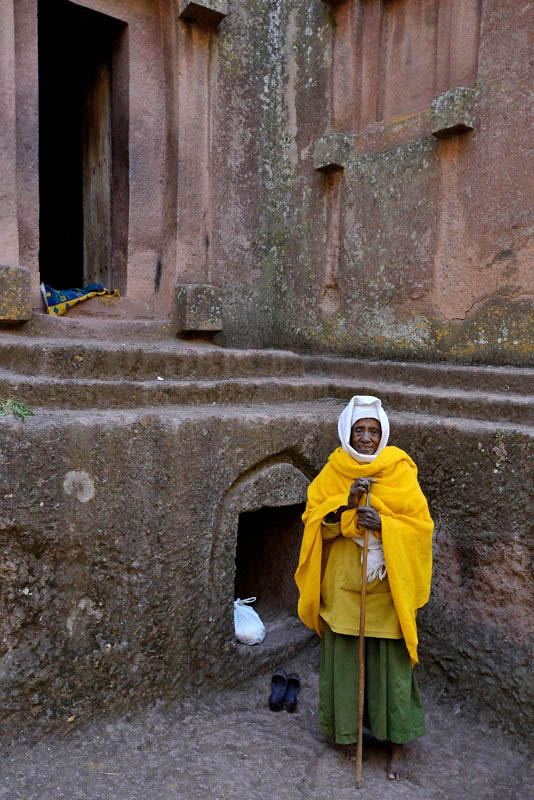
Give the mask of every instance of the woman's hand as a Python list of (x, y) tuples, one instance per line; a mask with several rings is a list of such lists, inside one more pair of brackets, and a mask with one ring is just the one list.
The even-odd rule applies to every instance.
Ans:
[(382, 527), (381, 518), (378, 512), (373, 507), (361, 506), (357, 508), (358, 522), (360, 527), (375, 531), (380, 532)]
[(358, 478), (351, 486), (348, 498), (348, 503), (347, 508), (356, 508), (359, 502), (363, 495), (367, 493), (368, 487), (368, 481), (364, 478)]
[[(364, 478), (359, 478), (352, 483), (348, 497), (348, 502), (346, 506), (342, 506), (328, 515), (328, 522), (336, 522), (340, 521), (342, 513), (347, 510), (357, 508), (362, 496), (368, 492), (370, 484), (370, 479)], [(371, 528), (374, 530), (380, 530), (380, 528)]]

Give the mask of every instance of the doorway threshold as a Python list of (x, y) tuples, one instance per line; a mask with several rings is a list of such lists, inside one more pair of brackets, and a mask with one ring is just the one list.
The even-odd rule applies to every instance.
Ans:
[(0, 337), (3, 332), (11, 335), (59, 339), (119, 342), (136, 341), (151, 341), (169, 339), (176, 340), (175, 326), (172, 320), (157, 320), (135, 316), (123, 317), (101, 314), (74, 314), (74, 308), (68, 316), (54, 317), (42, 311), (34, 312), (32, 318), (22, 326), (0, 329)]

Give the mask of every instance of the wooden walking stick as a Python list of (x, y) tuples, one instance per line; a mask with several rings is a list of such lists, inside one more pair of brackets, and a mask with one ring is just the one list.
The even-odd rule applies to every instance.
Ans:
[[(365, 607), (366, 601), (367, 567), (369, 534), (369, 530), (364, 528), (364, 537), (362, 564), (362, 576), (361, 585), (360, 608), (359, 644), (358, 663), (358, 724), (356, 761), (355, 765), (356, 773), (356, 786), (359, 790), (361, 783), (362, 761), (363, 733), (364, 694), (365, 686), (365, 643), (364, 639), (365, 625)], [(367, 499), (366, 506), (370, 508), (370, 498), (371, 484), (376, 481), (373, 479), (368, 479), (367, 492)]]

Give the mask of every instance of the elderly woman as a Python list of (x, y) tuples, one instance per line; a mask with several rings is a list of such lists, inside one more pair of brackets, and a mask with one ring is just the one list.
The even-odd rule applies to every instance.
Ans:
[[(321, 654), (319, 722), (321, 732), (343, 747), (350, 758), (357, 740), (358, 646), (362, 568), (363, 527), (370, 530), (367, 575), (365, 630), (365, 725), (375, 737), (392, 743), (387, 769), (389, 780), (402, 780), (408, 776), (403, 744), (426, 733), (423, 709), (413, 670), (418, 661), (416, 612), (429, 598), (432, 562), (431, 541), (433, 526), (426, 501), (417, 481), (417, 467), (408, 454), (395, 446), (388, 446), (389, 422), (378, 397), (354, 396), (339, 417), (338, 430), (341, 445), (330, 456), (325, 466), (309, 487), (307, 507), (303, 516), (305, 527), (298, 568), (295, 577), (300, 592), (299, 615), (303, 622), (323, 637)], [(363, 505), (370, 484), (370, 509)]]

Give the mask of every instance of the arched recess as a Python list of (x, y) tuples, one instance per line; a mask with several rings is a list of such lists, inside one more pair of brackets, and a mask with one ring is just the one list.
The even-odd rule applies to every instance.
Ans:
[(235, 561), (240, 513), (257, 511), (263, 508), (272, 509), (298, 505), (305, 502), (310, 481), (298, 468), (288, 463), (272, 463), (265, 465), (261, 465), (247, 473), (236, 481), (226, 494), (220, 506), (210, 559), (209, 612), (210, 620), (225, 629), (229, 638), (233, 638), (233, 618), (230, 612), (232, 608), (235, 576)]

